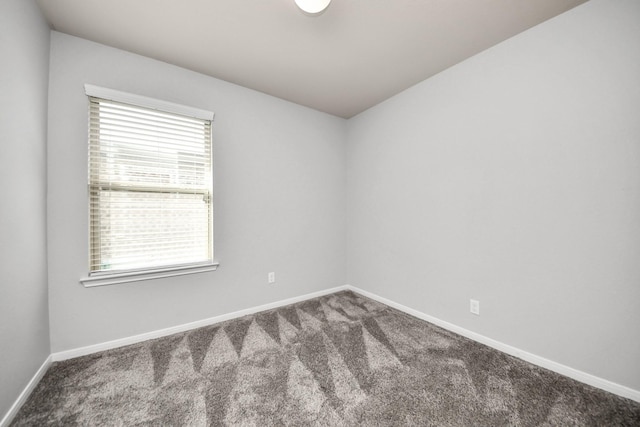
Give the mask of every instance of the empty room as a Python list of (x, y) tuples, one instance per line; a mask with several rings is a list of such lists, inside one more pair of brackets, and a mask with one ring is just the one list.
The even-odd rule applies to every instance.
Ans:
[(0, 5), (0, 171), (3, 198), (0, 213), (0, 426), (166, 426), (269, 425), (368, 426), (640, 426), (640, 1), (625, 0), (1, 0)]

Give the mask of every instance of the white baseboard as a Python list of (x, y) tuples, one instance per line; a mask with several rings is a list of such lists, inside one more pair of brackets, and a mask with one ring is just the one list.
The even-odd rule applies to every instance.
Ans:
[(170, 335), (218, 323), (263, 311), (272, 309), (314, 298), (330, 294), (336, 292), (348, 289), (345, 285), (336, 287), (303, 295), (234, 312), (180, 325), (111, 341), (69, 350), (53, 353), (51, 356), (53, 361), (60, 361), (120, 347)]
[(640, 391), (618, 384), (556, 362), (503, 343), (418, 311), (375, 294), (350, 285), (345, 285), (344, 288), (360, 294), (418, 318), (470, 339), (488, 346), (505, 353), (546, 369), (550, 370), (583, 383), (603, 390), (635, 401), (640, 403)]
[(0, 427), (8, 427), (11, 422), (20, 409), (44, 375), (52, 363), (52, 356), (49, 355), (31, 379), (9, 410), (0, 421)]
[(263, 311), (273, 309), (344, 290), (350, 290), (448, 330), (528, 362), (584, 383), (632, 400), (640, 402), (640, 391), (629, 388), (522, 350), (487, 337), (426, 314), (370, 292), (350, 285), (344, 285), (246, 309), (176, 326), (120, 339), (65, 351), (53, 353), (48, 357), (0, 423), (0, 427), (4, 427), (8, 425), (44, 374), (53, 361), (60, 361), (141, 342), (218, 323)]

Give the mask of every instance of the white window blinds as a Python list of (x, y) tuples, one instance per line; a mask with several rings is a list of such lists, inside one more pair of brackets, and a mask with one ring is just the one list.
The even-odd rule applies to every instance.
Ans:
[(89, 95), (90, 105), (89, 146), (90, 269), (91, 273), (143, 270), (213, 262), (213, 230), (211, 120), (162, 111)]

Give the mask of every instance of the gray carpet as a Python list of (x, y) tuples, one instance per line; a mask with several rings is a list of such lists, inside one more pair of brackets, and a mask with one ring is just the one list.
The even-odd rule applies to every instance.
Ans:
[(227, 425), (260, 426), (284, 425), (301, 426), (388, 426), (409, 425), (432, 426), (602, 426), (613, 425), (640, 426), (640, 404), (579, 383), (466, 339), (351, 292), (341, 292), (308, 301), (167, 337), (53, 364), (14, 420), (13, 426), (71, 425), (120, 426), (144, 425), (181, 426)]

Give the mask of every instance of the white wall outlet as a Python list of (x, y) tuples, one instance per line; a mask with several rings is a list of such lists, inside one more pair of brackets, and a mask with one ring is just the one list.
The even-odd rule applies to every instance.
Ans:
[(476, 315), (479, 315), (480, 308), (480, 304), (478, 300), (471, 299), (470, 302), (470, 312)]
[(268, 283), (271, 284), (275, 283), (275, 272), (272, 272), (268, 273)]

